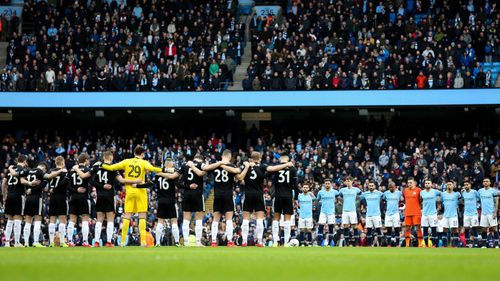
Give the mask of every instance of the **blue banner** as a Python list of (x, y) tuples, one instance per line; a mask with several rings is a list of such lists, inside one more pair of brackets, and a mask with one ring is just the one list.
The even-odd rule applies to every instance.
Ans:
[(0, 107), (5, 109), (14, 108), (168, 108), (183, 107), (187, 108), (234, 107), (368, 107), (428, 106), (467, 105), (500, 105), (500, 88), (495, 89), (441, 90), (400, 90), (392, 91), (388, 90), (374, 91), (263, 91), (253, 92), (249, 91), (213, 92), (8, 92), (0, 93)]

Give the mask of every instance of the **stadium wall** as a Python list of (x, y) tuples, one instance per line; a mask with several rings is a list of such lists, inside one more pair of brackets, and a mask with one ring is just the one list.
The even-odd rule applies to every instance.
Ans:
[(254, 92), (242, 91), (220, 92), (6, 92), (0, 94), (0, 108), (8, 109), (17, 108), (218, 108), (233, 107), (237, 108), (256, 107), (379, 107), (419, 106), (500, 105), (500, 87), (491, 89), (437, 90), (409, 90), (353, 91), (265, 91)]

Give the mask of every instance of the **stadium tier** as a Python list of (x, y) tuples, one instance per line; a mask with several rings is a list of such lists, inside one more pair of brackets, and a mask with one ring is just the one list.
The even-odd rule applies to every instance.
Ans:
[[(408, 247), (499, 248), (500, 150), (500, 51), (498, 3), (490, 0), (351, 0), (341, 1), (133, 0), (3, 1), (0, 6), (0, 178), (2, 183), (0, 209), (0, 247), (105, 247), (126, 246), (259, 247)], [(0, 259), (0, 267), (12, 259)]]
[(415, 0), (395, 1), (351, 0), (345, 1), (265, 1), (267, 6), (256, 6), (247, 14), (254, 1), (199, 1), (170, 0), (120, 1), (41, 1), (27, 0), (18, 15), (14, 7), (2, 15), (0, 40), (8, 43), (0, 46), (1, 60), (0, 87), (3, 91), (173, 91), (266, 90), (348, 90), (493, 88), (497, 86), (500, 58), (500, 44), (498, 35), (499, 15), (495, 1), (442, 1)]
[[(356, 110), (343, 109), (334, 112), (329, 109), (279, 109), (268, 112), (273, 121), (244, 121), (245, 110), (226, 114), (217, 109), (202, 111), (183, 109), (165, 113), (148, 110), (104, 110), (103, 116), (96, 116), (92, 110), (13, 110), (13, 121), (0, 123), (3, 134), (0, 163), (2, 167), (5, 225), (3, 245), (66, 246), (170, 245), (221, 246), (370, 246), (497, 247), (498, 243), (496, 216), (498, 212), (498, 187), (500, 171), (499, 117), (494, 107), (477, 108), (419, 109), (386, 110), (372, 109), (367, 117)], [(254, 112), (263, 116), (266, 112)]]

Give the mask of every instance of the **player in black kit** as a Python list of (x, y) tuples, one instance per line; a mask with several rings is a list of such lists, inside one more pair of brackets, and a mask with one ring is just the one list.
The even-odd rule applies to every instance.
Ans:
[(55, 159), (56, 168), (51, 170), (51, 172), (60, 172), (60, 174), (50, 180), (49, 185), (49, 192), (50, 197), (49, 202), (49, 247), (55, 247), (54, 242), (56, 230), (56, 221), (59, 220), (59, 224), (58, 228), (61, 247), (67, 247), (65, 240), (68, 209), (67, 192), (68, 190), (69, 180), (67, 176), (67, 171), (65, 167), (65, 159), (61, 156), (57, 156)]
[[(297, 185), (297, 171), (293, 165), (291, 166), (273, 173), (274, 176), (273, 183), (275, 190), (273, 206), (274, 211), (274, 215), (272, 227), (273, 243), (273, 247), (277, 247), (279, 238), (279, 221), (282, 213), (284, 216), (284, 246), (289, 247), (288, 241), (289, 242), (291, 230), (291, 222), (290, 224), (291, 217), (294, 211), (294, 201), (296, 203), (299, 193)], [(289, 163), (290, 157), (284, 154), (280, 156), (280, 163)]]
[[(113, 247), (112, 239), (114, 231), (115, 207), (115, 191), (114, 186), (116, 186), (116, 181), (122, 184), (137, 184), (141, 182), (141, 180), (126, 180), (116, 171), (110, 171), (102, 168), (102, 162), (96, 162), (92, 167), (92, 175), (91, 184), (96, 188), (97, 196), (95, 209), (97, 213), (97, 221), (95, 225), (94, 247), (100, 247), (101, 243), (100, 240), (104, 218), (106, 218), (107, 223), (106, 228), (106, 247)], [(103, 152), (103, 163), (111, 165), (113, 161), (113, 154), (109, 151)]]
[(234, 212), (233, 187), (234, 187), (234, 176), (242, 172), (239, 168), (234, 166), (231, 162), (232, 155), (231, 151), (226, 149), (222, 154), (222, 160), (218, 162), (202, 167), (204, 171), (210, 171), (214, 176), (214, 197), (212, 231), (212, 241), (211, 246), (216, 248), (217, 244), (218, 225), (222, 215), (225, 215), (227, 245), (229, 247), (234, 247), (234, 242), (232, 242), (234, 225), (232, 220)]
[(176, 186), (179, 186), (178, 179), (180, 175), (174, 168), (174, 162), (170, 158), (166, 159), (162, 173), (157, 173), (154, 180), (154, 184), (156, 188), (157, 198), (157, 216), (158, 220), (156, 228), (156, 246), (159, 246), (162, 239), (165, 227), (165, 221), (170, 219), (171, 230), (174, 240), (175, 246), (179, 246), (180, 235), (177, 220), (176, 191)]
[(91, 188), (89, 184), (92, 176), (90, 167), (88, 167), (89, 163), (89, 156), (85, 153), (83, 153), (78, 156), (78, 165), (73, 166), (72, 170), (70, 171), (68, 175), (70, 182), (69, 188), (70, 192), (69, 212), (70, 216), (70, 221), (68, 224), (67, 234), (68, 242), (68, 246), (72, 247), (74, 246), (73, 239), (74, 228), (79, 216), (82, 218), (82, 247), (92, 247), (88, 242), (89, 230), (90, 202), (90, 194)]
[[(21, 178), (21, 183), (26, 186), (26, 197), (24, 209), (24, 214), (25, 224), (23, 234), (25, 247), (29, 247), (32, 221), (33, 223), (33, 247), (45, 247), (39, 242), (39, 238), (41, 231), (42, 212), (43, 208), (42, 199), (43, 190), (46, 188), (47, 184), (46, 180), (51, 179), (60, 174), (62, 171), (53, 172), (50, 174), (46, 174), (48, 170), (48, 165), (44, 162), (40, 162), (35, 169), (32, 169), (25, 173)], [(15, 171), (8, 170), (12, 173), (15, 173)]]
[(26, 172), (28, 171), (26, 157), (22, 155), (17, 158), (17, 165), (14, 169), (17, 174), (16, 176), (8, 171), (2, 181), (3, 204), (5, 208), (5, 213), (7, 216), (7, 222), (5, 230), (5, 247), (10, 247), (10, 241), (12, 232), (14, 232), (14, 247), (23, 247), (20, 243), (23, 210), (23, 206), (25, 191), (24, 185), (21, 182), (20, 177), (24, 177)]
[(203, 217), (203, 213), (205, 210), (203, 194), (204, 187), (203, 184), (203, 177), (207, 174), (202, 169), (204, 165), (203, 162), (204, 160), (202, 155), (196, 155), (193, 161), (189, 161), (181, 168), (182, 175), (186, 188), (184, 192), (183, 203), (183, 215), (182, 232), (184, 240), (184, 246), (189, 246), (189, 240), (190, 220), (194, 212), (195, 226), (196, 246), (202, 246), (201, 241), (203, 226), (202, 221)]
[(244, 166), (242, 172), (236, 176), (236, 179), (243, 182), (244, 188), (243, 210), (242, 233), (242, 246), (246, 248), (249, 229), (249, 221), (251, 213), (256, 212), (256, 235), (258, 240), (257, 247), (263, 247), (263, 235), (264, 227), (263, 223), (265, 207), (263, 188), (264, 180), (267, 172), (275, 172), (293, 166), (291, 162), (280, 164), (281, 165), (270, 166), (261, 163), (262, 155), (258, 152), (252, 152), (250, 160), (244, 162)]

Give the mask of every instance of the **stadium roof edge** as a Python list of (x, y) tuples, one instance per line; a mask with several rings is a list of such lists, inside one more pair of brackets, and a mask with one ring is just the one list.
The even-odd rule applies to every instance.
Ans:
[(490, 89), (416, 90), (393, 90), (337, 91), (260, 91), (256, 92), (246, 91), (204, 92), (8, 92), (0, 93), (0, 108), (8, 109), (19, 108), (208, 108), (289, 107), (389, 107), (412, 106), (463, 106), (500, 105), (500, 87)]

